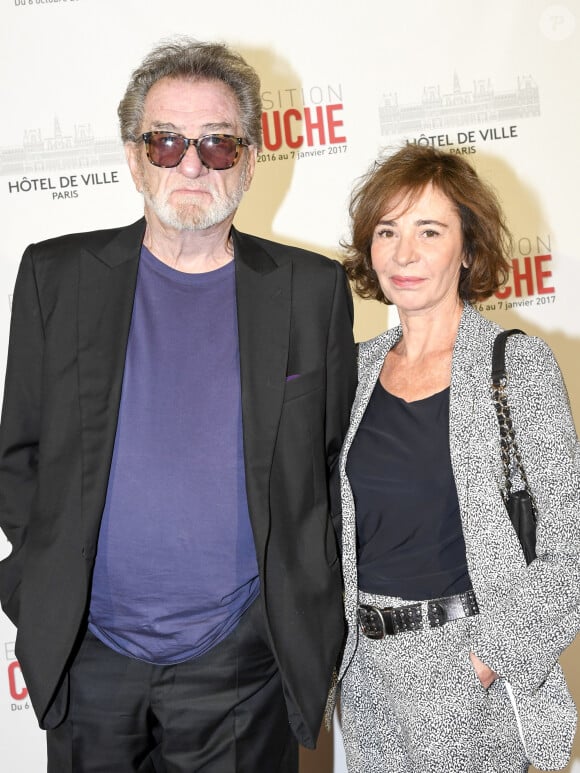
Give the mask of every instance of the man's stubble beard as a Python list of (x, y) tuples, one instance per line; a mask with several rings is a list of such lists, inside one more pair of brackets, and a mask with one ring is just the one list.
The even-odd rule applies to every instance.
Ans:
[(227, 220), (237, 209), (244, 194), (248, 168), (248, 162), (243, 159), (239, 162), (244, 164), (236, 188), (227, 195), (216, 192), (211, 185), (206, 188), (212, 197), (212, 201), (206, 209), (194, 203), (179, 203), (175, 205), (170, 204), (167, 198), (160, 200), (157, 195), (151, 193), (148, 183), (144, 176), (142, 192), (146, 203), (164, 225), (178, 230), (193, 231), (204, 230)]

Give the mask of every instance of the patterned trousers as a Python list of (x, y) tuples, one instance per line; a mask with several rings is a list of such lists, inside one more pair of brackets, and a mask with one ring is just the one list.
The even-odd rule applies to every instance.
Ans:
[[(373, 641), (360, 633), (356, 652), (342, 680), (341, 695), (343, 735), (349, 773), (523, 773), (529, 767), (519, 735), (516, 718), (503, 680), (499, 679), (487, 690), (482, 687), (469, 658), (470, 631), (477, 621), (472, 617), (450, 622), (442, 627), (403, 633)], [(408, 604), (399, 599), (360, 592), (359, 601), (382, 607)]]

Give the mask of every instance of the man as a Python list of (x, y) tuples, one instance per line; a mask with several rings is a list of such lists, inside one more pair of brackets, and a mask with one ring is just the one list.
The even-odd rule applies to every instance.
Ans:
[(339, 563), (328, 505), (328, 472), (338, 456), (355, 383), (351, 299), (342, 268), (336, 261), (238, 232), (231, 225), (240, 200), (251, 182), (261, 141), (260, 83), (255, 71), (226, 46), (182, 40), (156, 48), (134, 73), (118, 112), (131, 175), (144, 198), (145, 218), (128, 227), (66, 236), (28, 247), (16, 283), (0, 442), (0, 521), (13, 551), (0, 565), (0, 600), (18, 629), (16, 650), (40, 724), (48, 730), (48, 768), (51, 773), (157, 771), (214, 773), (296, 771), (298, 742), (313, 748), (343, 636)]

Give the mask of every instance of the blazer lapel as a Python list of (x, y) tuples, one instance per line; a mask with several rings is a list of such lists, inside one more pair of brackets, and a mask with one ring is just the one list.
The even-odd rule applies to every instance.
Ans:
[[(246, 484), (250, 514), (257, 546), (263, 546), (266, 542), (269, 518), (269, 485), (270, 467), (283, 399), (290, 338), (292, 265), (290, 261), (276, 262), (257, 239), (232, 229), (236, 269), (237, 305), (240, 357), (240, 368)], [(257, 559), (261, 561), (261, 549)]]
[(476, 382), (481, 373), (481, 360), (486, 358), (481, 350), (479, 324), (480, 316), (466, 303), (461, 319), (453, 352), (451, 382), (449, 416), (449, 440), (451, 461), (463, 526), (465, 534), (470, 509), (469, 504), (470, 459), (473, 428), (476, 418), (476, 401), (482, 392), (486, 393), (487, 383), (477, 384)]
[(388, 330), (373, 340), (361, 345), (361, 352), (359, 356), (359, 381), (355, 398), (352, 407), (350, 424), (343, 445), (341, 457), (341, 464), (343, 473), (346, 462), (346, 458), (376, 384), (385, 358), (390, 349), (394, 346), (401, 336), (401, 330), (398, 326)]
[[(401, 336), (401, 328), (397, 326), (387, 331), (371, 341), (362, 344), (359, 353), (359, 381), (351, 415), (350, 424), (344, 441), (340, 459), (340, 469), (342, 504), (342, 550), (346, 614), (350, 629), (356, 632), (356, 611), (358, 596), (358, 588), (356, 558), (356, 520), (353, 494), (346, 473), (347, 456), (377, 382), (385, 357)], [(354, 638), (349, 637), (345, 650), (342, 671), (346, 668), (354, 647)]]
[(86, 249), (81, 256), (79, 286), (78, 333), (79, 390), (82, 422), (83, 471), (82, 498), (86, 549), (90, 552), (95, 550), (101, 515), (105, 500), (112, 452), (115, 438), (127, 343), (131, 319), (140, 252), (146, 222), (141, 220), (119, 232), (109, 243), (95, 250)]

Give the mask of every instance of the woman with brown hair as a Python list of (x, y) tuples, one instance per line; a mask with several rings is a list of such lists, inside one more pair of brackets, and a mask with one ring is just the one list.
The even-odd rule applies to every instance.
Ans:
[[(530, 762), (546, 770), (565, 766), (575, 732), (576, 713), (557, 660), (579, 629), (580, 571), (580, 486), (577, 438), (560, 372), (548, 345), (536, 338), (514, 334), (507, 341), (508, 397), (521, 459), (537, 514), (537, 558), (528, 565), (507, 513), (499, 428), (490, 387), (492, 348), (500, 327), (482, 317), (471, 305), (492, 295), (508, 277), (511, 240), (496, 196), (463, 158), (410, 144), (373, 168), (355, 191), (351, 203), (352, 233), (344, 266), (358, 294), (396, 305), (401, 324), (360, 346), (358, 389), (340, 462), (346, 616), (349, 629), (340, 676), (345, 744), (349, 773), (514, 773), (527, 770)], [(523, 481), (516, 475), (512, 488), (523, 488)]]

